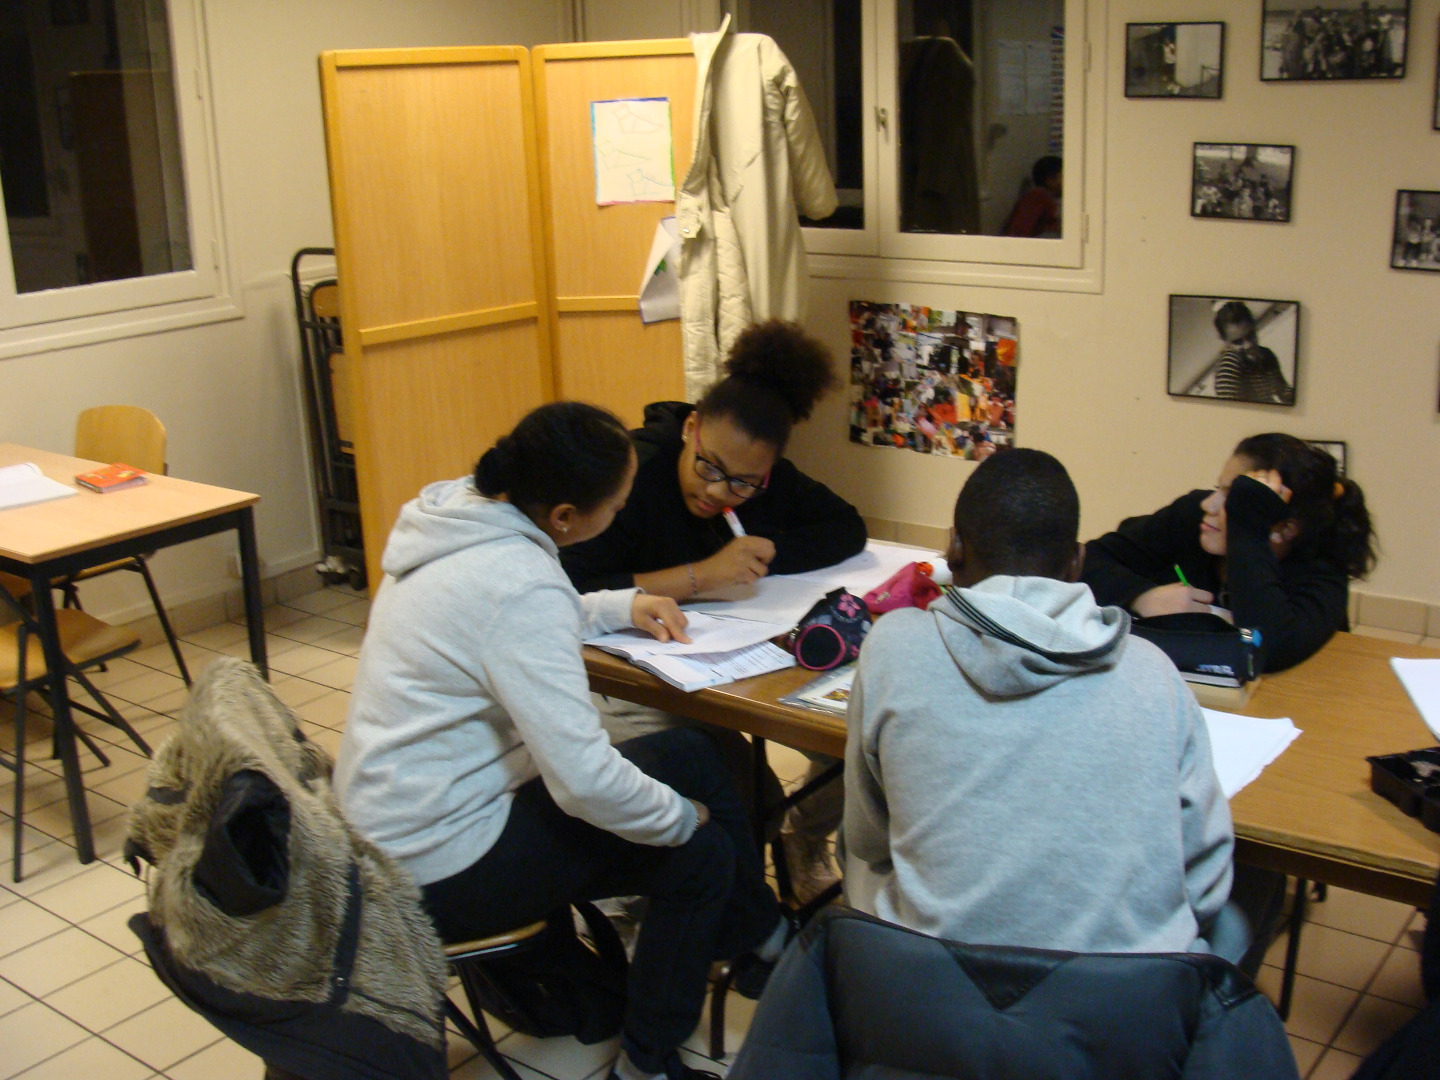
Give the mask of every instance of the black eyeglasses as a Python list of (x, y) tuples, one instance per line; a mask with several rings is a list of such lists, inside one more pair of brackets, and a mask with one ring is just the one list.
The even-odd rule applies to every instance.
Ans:
[(703, 450), (699, 441), (697, 428), (695, 435), (695, 451), (694, 470), (697, 476), (709, 484), (724, 482), (735, 497), (748, 500), (761, 493), (768, 485), (769, 473), (758, 483), (752, 482), (726, 473), (719, 465), (703, 456)]

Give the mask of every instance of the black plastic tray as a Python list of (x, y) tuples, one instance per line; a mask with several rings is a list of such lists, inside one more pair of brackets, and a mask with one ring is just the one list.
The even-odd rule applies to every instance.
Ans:
[[(1420, 817), (1427, 828), (1440, 832), (1440, 746), (1393, 754), (1367, 757), (1371, 765), (1371, 786), (1373, 791), (1390, 801), (1409, 816)], [(1424, 766), (1432, 766), (1435, 771), (1426, 776)], [(1415, 769), (1417, 764), (1423, 767), (1419, 770)]]

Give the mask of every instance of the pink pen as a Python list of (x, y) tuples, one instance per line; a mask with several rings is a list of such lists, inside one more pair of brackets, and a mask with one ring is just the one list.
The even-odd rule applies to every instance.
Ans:
[(728, 508), (723, 511), (723, 515), (735, 537), (740, 538), (747, 535), (734, 510)]

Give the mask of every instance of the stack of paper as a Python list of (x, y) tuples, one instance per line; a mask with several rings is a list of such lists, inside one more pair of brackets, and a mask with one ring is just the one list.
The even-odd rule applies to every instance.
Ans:
[(1202, 708), (1208, 729), (1215, 769), (1226, 797), (1230, 799), (1260, 775), (1301, 733), (1288, 718), (1254, 718)]
[(768, 641), (789, 631), (790, 625), (696, 612), (688, 612), (686, 635), (692, 639), (689, 643), (657, 641), (642, 631), (632, 629), (591, 638), (587, 644), (627, 658), (637, 666), (688, 692), (795, 665), (793, 656)]
[(78, 494), (77, 490), (45, 476), (38, 465), (27, 462), (0, 468), (0, 510), (33, 504)]
[(1440, 659), (1415, 659), (1394, 657), (1390, 660), (1392, 667), (1427, 726), (1440, 739)]

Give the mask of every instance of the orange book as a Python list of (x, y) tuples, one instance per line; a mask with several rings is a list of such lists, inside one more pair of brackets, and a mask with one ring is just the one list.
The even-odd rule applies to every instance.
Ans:
[(148, 481), (143, 471), (121, 463), (115, 463), (100, 469), (75, 475), (75, 481), (81, 486), (100, 493), (107, 493), (144, 484)]

